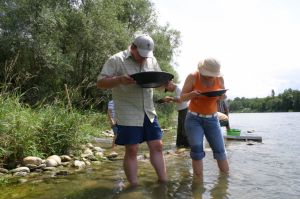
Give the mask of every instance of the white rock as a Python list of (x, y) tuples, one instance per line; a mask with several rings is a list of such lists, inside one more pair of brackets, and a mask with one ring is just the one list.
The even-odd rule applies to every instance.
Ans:
[(100, 147), (94, 147), (93, 150), (99, 152), (105, 152), (103, 151), (105, 150)]
[(91, 164), (91, 162), (87, 160), (83, 162), (88, 166), (92, 165)]
[(43, 160), (41, 158), (32, 156), (27, 156), (29, 157), (25, 157), (23, 160), (23, 165), (27, 165), (29, 164), (39, 166), (42, 162)]
[(107, 156), (108, 159), (112, 159), (118, 157), (118, 153), (117, 153), (113, 151), (114, 152), (112, 152), (108, 155)]
[(23, 177), (28, 175), (28, 172), (20, 171), (21, 172), (16, 172), (12, 175), (15, 176)]
[(58, 166), (58, 162), (54, 159), (50, 158), (51, 159), (47, 159), (46, 162), (46, 166), (49, 167), (54, 167)]
[(56, 169), (56, 167), (46, 167), (42, 169), (45, 171), (55, 171)]
[(19, 167), (17, 168), (16, 168), (12, 170), (8, 171), (11, 173), (21, 172), (25, 172), (29, 173), (30, 171), (31, 170), (27, 167)]
[(88, 155), (93, 155), (93, 153), (91, 149), (87, 148), (86, 148), (83, 153), (83, 154)]
[(57, 155), (51, 155), (53, 156), (49, 156), (47, 159), (47, 160), (52, 159), (56, 161), (59, 166), (61, 163), (61, 158)]
[(72, 160), (73, 159), (69, 156), (67, 155), (64, 155), (60, 156), (62, 162), (68, 162)]
[(75, 160), (74, 163), (74, 167), (78, 168), (79, 169), (85, 168), (86, 165), (85, 164), (83, 161)]
[(0, 173), (8, 173), (8, 170), (3, 168), (0, 168)]
[(95, 152), (94, 154), (96, 158), (102, 158), (104, 156), (103, 152)]
[(87, 143), (86, 146), (87, 147), (91, 149), (95, 148), (94, 147), (92, 143)]

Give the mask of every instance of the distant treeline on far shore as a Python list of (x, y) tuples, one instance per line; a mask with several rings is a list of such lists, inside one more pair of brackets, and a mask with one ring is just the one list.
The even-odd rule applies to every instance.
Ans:
[(297, 90), (287, 89), (284, 92), (276, 96), (274, 90), (272, 90), (271, 95), (264, 98), (250, 98), (250, 99), (242, 97), (242, 98), (237, 97), (232, 100), (230, 99), (228, 100), (230, 111), (231, 112), (299, 112), (300, 110), (300, 91)]

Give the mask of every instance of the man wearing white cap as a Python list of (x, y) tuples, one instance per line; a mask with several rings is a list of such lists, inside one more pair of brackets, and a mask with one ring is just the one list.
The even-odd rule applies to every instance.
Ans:
[(125, 145), (125, 153), (123, 165), (125, 173), (130, 185), (134, 186), (138, 185), (137, 173), (137, 157), (139, 144), (146, 141), (150, 151), (150, 161), (154, 168), (158, 177), (158, 182), (163, 182), (167, 181), (166, 168), (163, 153), (162, 135), (163, 134), (157, 119), (157, 115), (154, 107), (153, 98), (153, 88), (143, 88), (136, 84), (136, 82), (130, 75), (138, 72), (155, 71), (161, 71), (156, 59), (153, 55), (154, 45), (153, 39), (146, 33), (135, 38), (133, 42), (127, 50), (118, 53), (110, 57), (103, 66), (102, 70), (97, 79), (97, 87), (104, 89), (112, 89), (112, 95), (115, 105), (115, 117), (118, 129), (118, 134), (115, 141), (116, 145)]

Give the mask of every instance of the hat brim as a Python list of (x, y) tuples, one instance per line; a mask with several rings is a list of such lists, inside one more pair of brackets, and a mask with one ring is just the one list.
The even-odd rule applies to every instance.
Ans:
[(146, 58), (150, 57), (153, 57), (153, 51), (149, 50), (148, 50), (137, 48), (139, 55), (143, 57), (148, 57)]
[(199, 70), (199, 71), (203, 76), (216, 77), (221, 77), (224, 75), (221, 73), (213, 73), (209, 71), (208, 71), (201, 67)]

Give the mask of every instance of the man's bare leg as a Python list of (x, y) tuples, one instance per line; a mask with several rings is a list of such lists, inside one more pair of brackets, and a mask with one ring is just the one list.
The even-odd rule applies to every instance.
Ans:
[(160, 182), (167, 182), (167, 175), (165, 162), (163, 154), (163, 147), (162, 140), (155, 140), (147, 142), (150, 152), (150, 161), (154, 168), (157, 174), (159, 183)]
[(124, 169), (127, 179), (129, 182), (131, 186), (136, 186), (138, 185), (137, 172), (138, 174), (137, 156), (138, 148), (138, 144), (135, 144), (131, 145), (125, 145), (125, 150), (124, 161), (123, 163)]

